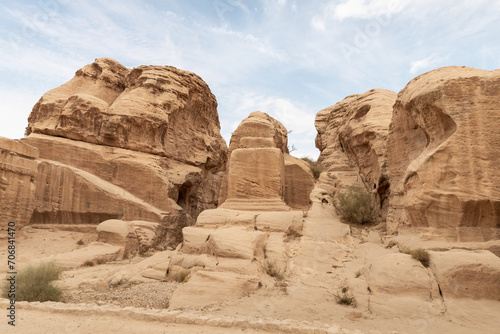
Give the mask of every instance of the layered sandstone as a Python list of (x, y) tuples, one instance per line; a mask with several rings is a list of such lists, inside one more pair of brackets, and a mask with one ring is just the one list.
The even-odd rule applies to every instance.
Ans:
[(325, 168), (320, 178), (320, 185), (331, 193), (355, 184), (364, 185), (377, 199), (383, 218), (387, 210), (387, 204), (386, 200), (388, 193), (387, 174), (387, 138), (392, 115), (392, 108), (396, 98), (396, 93), (380, 89), (374, 89), (363, 94), (351, 95), (335, 105), (320, 111), (316, 116), (315, 125), (318, 132), (316, 139), (316, 147), (322, 152), (318, 160)]
[(458, 240), (469, 241), (480, 241), (496, 237), (493, 227), (498, 227), (500, 223), (500, 173), (498, 167), (500, 160), (498, 149), (500, 145), (500, 132), (495, 129), (499, 122), (500, 108), (498, 101), (500, 94), (500, 70), (488, 71), (462, 67), (446, 67), (423, 74), (414, 79), (398, 94), (388, 140), (388, 169), (391, 185), (390, 210), (387, 223), (393, 230), (400, 224), (410, 224), (414, 226), (449, 229), (456, 231)]
[[(263, 285), (266, 275), (283, 275), (289, 263), (287, 237), (301, 236), (303, 220), (303, 211), (291, 211), (291, 208), (300, 208), (305, 210), (309, 209), (309, 196), (314, 184), (310, 170), (304, 162), (287, 154), (287, 133), (283, 125), (263, 112), (253, 112), (240, 125), (234, 132), (231, 140), (227, 171), (221, 192), (225, 201), (219, 208), (205, 211), (199, 215), (195, 226), (183, 228), (182, 260), (170, 266), (168, 271), (177, 272), (188, 269), (190, 273), (188, 282), (175, 291), (170, 302), (170, 308), (202, 306), (213, 302), (239, 298)], [(207, 261), (206, 256), (214, 257), (216, 261)], [(210, 262), (216, 262), (215, 268)]]
[(39, 154), (38, 150), (17, 140), (0, 137), (0, 230), (7, 230), (9, 221), (15, 223), (15, 227), (19, 228), (29, 223), (35, 203), (34, 197), (36, 186), (37, 164), (36, 160)]
[(217, 111), (217, 103), (207, 84), (199, 77), (193, 73), (168, 66), (140, 66), (129, 70), (110, 58), (101, 58), (77, 71), (74, 78), (61, 86), (46, 93), (34, 107), (29, 119), (28, 133), (38, 133), (97, 144), (117, 147), (164, 156), (193, 165), (206, 165), (210, 168), (218, 168), (220, 161), (225, 159), (226, 146), (220, 134), (220, 127)]
[(206, 83), (195, 74), (167, 66), (145, 66), (129, 69), (109, 58), (101, 58), (79, 70), (72, 80), (46, 93), (34, 107), (29, 119), (28, 136), (22, 141), (40, 150), (40, 161), (36, 175), (39, 186), (36, 190), (36, 201), (31, 223), (82, 224), (97, 224), (107, 219), (144, 220), (168, 224), (160, 229), (170, 233), (169, 242), (180, 241), (182, 226), (193, 224), (201, 211), (215, 207), (220, 203), (218, 194), (226, 162), (227, 146), (221, 136), (216, 100)]
[(222, 208), (244, 210), (284, 211), (294, 208), (307, 208), (309, 204), (309, 195), (314, 185), (314, 181), (308, 167), (298, 159), (289, 155), (287, 145), (287, 129), (279, 122), (263, 112), (253, 112), (244, 120), (233, 133), (229, 147), (229, 156), (226, 175), (221, 191)]

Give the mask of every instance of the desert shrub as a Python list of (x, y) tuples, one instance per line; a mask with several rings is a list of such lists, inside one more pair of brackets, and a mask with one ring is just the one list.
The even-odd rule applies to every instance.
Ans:
[(335, 206), (341, 217), (350, 223), (359, 224), (371, 223), (373, 220), (373, 207), (371, 195), (362, 188), (354, 185), (348, 188), (347, 192), (339, 192), (337, 195), (337, 202)]
[(180, 283), (185, 282), (186, 278), (190, 273), (190, 272), (186, 270), (181, 270), (177, 275), (175, 280)]
[(422, 248), (419, 248), (411, 250), (410, 249), (409, 253), (413, 258), (421, 262), (421, 264), (425, 267), (429, 267), (430, 261), (430, 255), (428, 251)]
[(276, 278), (276, 279), (281, 280), (284, 278), (284, 274), (285, 270), (279, 266), (277, 265), (276, 261), (271, 260), (267, 259), (265, 266), (266, 272), (269, 276)]
[(94, 262), (89, 260), (88, 260), (84, 262), (83, 265), (84, 266), (94, 266)]
[(357, 278), (360, 276), (361, 276), (362, 272), (363, 271), (359, 270), (354, 273), (356, 279)]
[[(62, 297), (62, 290), (52, 284), (53, 281), (58, 279), (59, 275), (62, 271), (62, 269), (56, 266), (54, 262), (50, 262), (46, 263), (42, 263), (37, 266), (29, 266), (16, 274), (16, 286), (15, 301), (38, 301), (42, 302), (49, 301), (60, 301)], [(3, 287), (2, 294), (4, 298), (8, 298), (8, 294), (10, 283), (8, 281)]]
[(348, 289), (347, 287), (342, 288), (340, 295), (339, 293), (334, 297), (336, 298), (336, 302), (341, 305), (354, 306), (355, 306), (355, 300), (353, 296), (349, 296), (347, 295)]
[(303, 157), (302, 160), (308, 163), (310, 169), (313, 175), (314, 179), (319, 179), (319, 177), (324, 168), (323, 167), (321, 164), (316, 161), (315, 161), (312, 159), (307, 157)]

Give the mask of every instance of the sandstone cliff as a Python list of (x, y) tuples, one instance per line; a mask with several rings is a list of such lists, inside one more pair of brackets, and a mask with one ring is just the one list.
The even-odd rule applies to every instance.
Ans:
[(378, 89), (374, 89), (363, 94), (351, 95), (335, 105), (320, 111), (316, 116), (315, 125), (318, 132), (316, 139), (316, 146), (321, 152), (318, 162), (326, 168), (320, 178), (320, 187), (325, 188), (330, 194), (354, 184), (362, 185), (369, 191), (373, 193), (377, 201), (382, 217), (386, 216), (387, 208), (388, 185), (386, 180), (387, 166), (387, 138), (392, 115), (392, 107), (396, 99), (396, 94), (390, 91)]
[(0, 137), (0, 230), (7, 230), (9, 221), (16, 223), (16, 229), (28, 224), (35, 204), (34, 197), (36, 184), (37, 166), (36, 158), (38, 158), (39, 153), (37, 149), (16, 140)]
[[(167, 66), (140, 66), (131, 70), (108, 58), (101, 58), (79, 70), (72, 80), (46, 93), (33, 108), (27, 129), (29, 136), (21, 141), (38, 149), (39, 155), (35, 209), (30, 223), (47, 223), (70, 224), (80, 223), (97, 224), (107, 219), (170, 221), (193, 224), (200, 211), (218, 206), (218, 193), (227, 156), (227, 146), (220, 133), (216, 99), (205, 82), (195, 74)], [(175, 239), (180, 240), (182, 225), (175, 228)], [(183, 214), (183, 219), (173, 218)]]
[(480, 241), (499, 238), (500, 220), (500, 194), (498, 186), (500, 175), (496, 167), (499, 163), (500, 132), (494, 130), (499, 121), (500, 71), (486, 71), (463, 67), (447, 67), (428, 72), (414, 79), (398, 94), (382, 90), (373, 90), (361, 95), (350, 96), (333, 106), (318, 112), (316, 119), (317, 136), (316, 145), (322, 151), (319, 160), (326, 168), (320, 179), (320, 186), (333, 193), (347, 185), (361, 183), (371, 192), (379, 206), (382, 220), (386, 220), (390, 230), (395, 231), (400, 227), (409, 226), (432, 229), (442, 236), (461, 241)]
[(491, 229), (500, 225), (500, 180), (499, 163), (500, 132), (496, 128), (500, 123), (500, 108), (498, 101), (500, 94), (500, 70), (486, 71), (463, 67), (446, 67), (426, 73), (414, 79), (398, 94), (388, 140), (388, 162), (391, 184), (390, 211), (388, 219), (389, 226), (394, 229), (400, 224), (409, 224), (413, 226), (449, 229), (452, 234), (456, 231), (458, 239), (463, 241), (489, 239), (499, 234)]

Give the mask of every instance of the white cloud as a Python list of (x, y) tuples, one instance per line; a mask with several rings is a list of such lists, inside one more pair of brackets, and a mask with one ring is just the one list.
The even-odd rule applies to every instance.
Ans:
[(2, 119), (0, 123), (0, 136), (15, 139), (23, 138), (25, 129), (28, 124), (28, 117), (33, 107), (41, 96), (21, 92), (14, 90), (2, 89), (0, 92), (0, 98), (2, 111), (1, 115)]
[(284, 61), (286, 57), (286, 54), (274, 48), (267, 42), (261, 38), (257, 37), (250, 33), (245, 33), (228, 29), (226, 26), (221, 28), (212, 28), (212, 31), (221, 34), (228, 36), (235, 37), (240, 40), (244, 41), (248, 45), (255, 50), (263, 54), (271, 57), (277, 59), (275, 60)]
[(340, 21), (350, 18), (361, 19), (367, 19), (379, 14), (382, 12), (388, 12), (392, 14), (396, 13), (402, 10), (405, 6), (409, 4), (410, 0), (347, 0), (346, 2), (339, 4), (332, 3), (331, 6), (333, 12), (333, 16)]
[(422, 70), (430, 67), (435, 64), (439, 62), (439, 58), (435, 54), (430, 56), (423, 59), (417, 60), (410, 63), (410, 68), (409, 73), (413, 74), (414, 75)]
[(318, 16), (314, 16), (311, 21), (311, 24), (316, 30), (321, 31), (326, 31), (325, 21), (321, 18)]

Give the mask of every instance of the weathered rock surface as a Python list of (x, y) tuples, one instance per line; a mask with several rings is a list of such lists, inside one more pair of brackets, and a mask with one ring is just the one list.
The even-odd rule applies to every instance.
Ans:
[[(181, 229), (188, 224), (193, 224), (201, 211), (216, 207), (219, 203), (219, 190), (226, 162), (227, 148), (220, 134), (216, 100), (206, 83), (193, 73), (166, 66), (143, 66), (129, 70), (110, 58), (101, 58), (78, 71), (72, 80), (46, 93), (35, 106), (30, 116), (27, 130), (30, 135), (22, 141), (39, 149), (41, 158), (38, 168), (35, 210), (30, 223), (97, 224), (108, 219), (135, 220), (174, 223), (180, 226), (163, 226), (163, 231), (169, 230), (168, 244), (181, 240)], [(179, 220), (179, 214), (186, 217)]]
[(306, 210), (311, 206), (310, 195), (314, 187), (314, 179), (312, 173), (308, 164), (301, 159), (296, 158), (288, 154), (284, 154), (285, 164), (285, 201), (292, 209), (301, 210)]
[(311, 173), (306, 164), (288, 154), (286, 129), (282, 124), (265, 113), (259, 112), (253, 112), (244, 120), (233, 133), (229, 147), (229, 157), (227, 165), (227, 173), (221, 189), (221, 207), (228, 209), (267, 211), (285, 211), (291, 208), (304, 209), (309, 206), (309, 195), (314, 186), (314, 181)]
[(432, 313), (438, 314), (441, 308), (441, 298), (438, 285), (432, 273), (428, 269), (424, 268), (420, 262), (412, 258), (410, 255), (401, 253), (393, 253), (382, 256), (366, 266), (364, 272), (371, 292), (370, 301), (371, 306), (375, 312), (381, 312), (387, 308), (395, 308), (403, 314), (407, 314), (417, 307), (426, 307)]
[(380, 89), (374, 89), (363, 94), (351, 95), (335, 105), (320, 111), (316, 116), (315, 125), (318, 132), (316, 139), (316, 146), (321, 152), (318, 162), (322, 164), (325, 168), (320, 178), (320, 186), (330, 192), (334, 193), (351, 185), (363, 185), (374, 194), (378, 201), (383, 218), (387, 210), (386, 200), (388, 193), (388, 186), (386, 182), (387, 164), (387, 138), (392, 115), (392, 108), (396, 98), (396, 93)]
[[(495, 129), (499, 123), (500, 108), (498, 101), (500, 94), (500, 70), (488, 71), (462, 67), (446, 67), (423, 74), (412, 80), (399, 94), (394, 107), (394, 114), (388, 139), (388, 168), (391, 185), (390, 210), (387, 223), (391, 229), (396, 229), (399, 224), (410, 224), (414, 226), (439, 228), (456, 230), (458, 240), (463, 232), (469, 241), (480, 241), (498, 237), (493, 228), (500, 224), (500, 173), (498, 168), (500, 161), (498, 150), (500, 146), (500, 132)], [(475, 236), (470, 235), (470, 228), (477, 229)]]
[(155, 245), (156, 231), (158, 228), (158, 223), (143, 221), (134, 221), (128, 222), (115, 219), (107, 220), (99, 224), (96, 229), (98, 234), (98, 241), (121, 247), (119, 259), (128, 258), (140, 252), (144, 252)]
[(216, 272), (205, 270), (200, 270), (195, 273), (191, 279), (187, 283), (176, 289), (170, 301), (170, 309), (176, 309), (184, 307), (201, 306), (228, 300), (241, 298), (248, 293), (258, 289), (258, 281), (251, 277), (230, 272)]
[(46, 93), (34, 107), (29, 119), (28, 133), (38, 133), (67, 138), (97, 144), (117, 147), (164, 156), (193, 165), (205, 165), (209, 168), (220, 168), (220, 160), (225, 160), (226, 150), (224, 141), (219, 133), (220, 129), (217, 111), (217, 102), (206, 83), (193, 73), (166, 66), (140, 66), (130, 70), (110, 58), (101, 58), (77, 71), (74, 78), (61, 86)]
[(9, 222), (14, 222), (17, 230), (29, 223), (35, 203), (34, 197), (36, 186), (37, 164), (36, 160), (39, 154), (38, 150), (35, 148), (16, 140), (0, 137), (0, 230), (7, 230)]
[(488, 251), (476, 251), (476, 252), (457, 250), (453, 250), (445, 252), (431, 252), (431, 260), (430, 265), (438, 281), (443, 294), (444, 298), (463, 298), (500, 300), (500, 258)]

